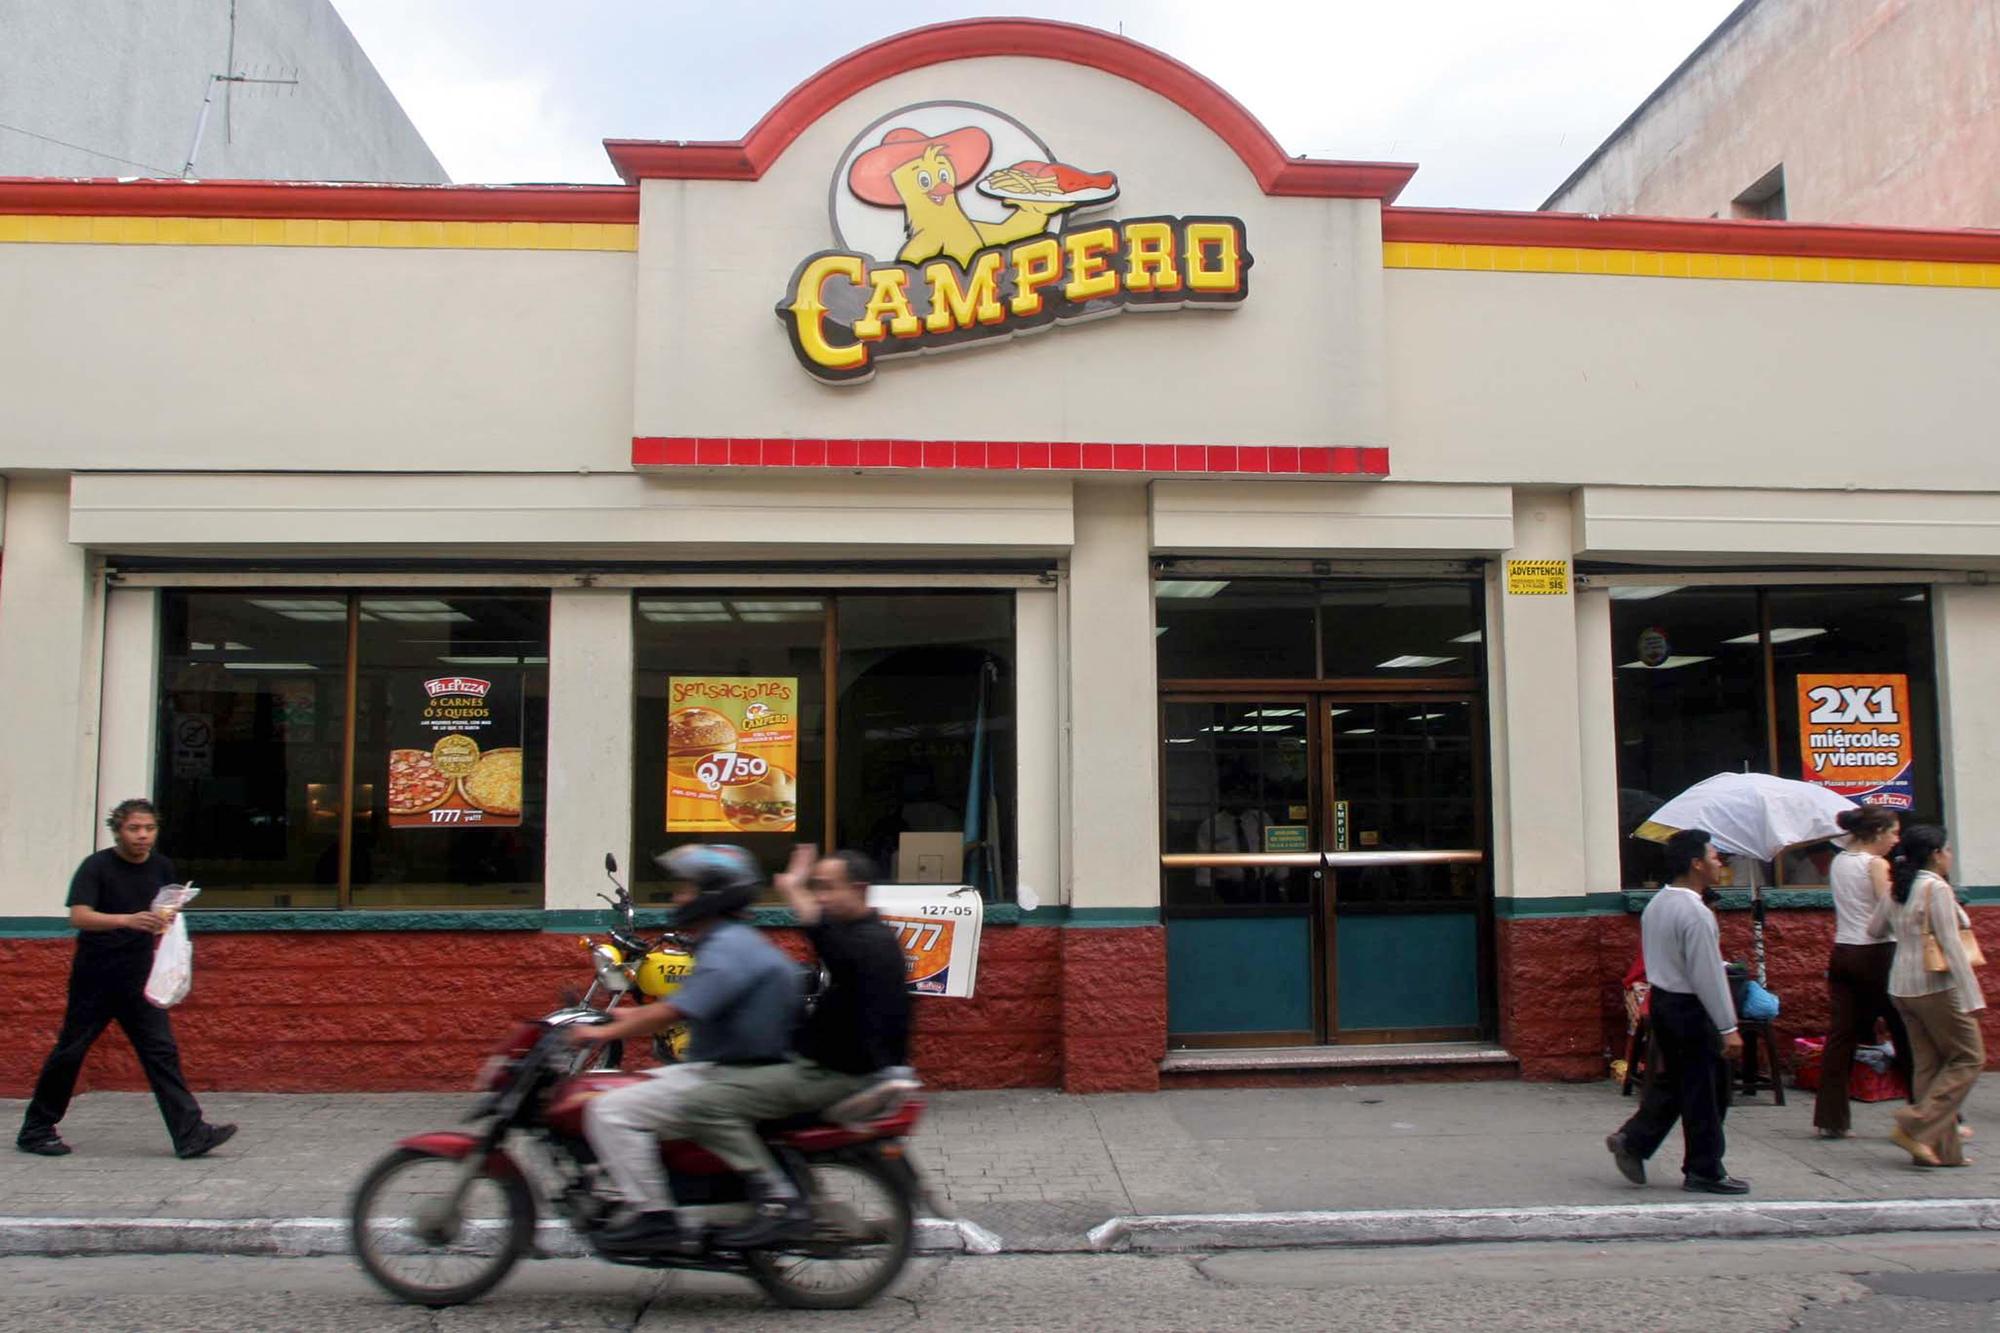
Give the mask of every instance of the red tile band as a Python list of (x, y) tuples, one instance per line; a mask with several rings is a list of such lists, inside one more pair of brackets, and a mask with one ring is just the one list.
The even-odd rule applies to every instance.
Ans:
[(855, 469), (1006, 472), (1041, 471), (1084, 473), (1144, 472), (1160, 474), (1323, 476), (1387, 477), (1390, 451), (1380, 447), (1267, 445), (1189, 445), (1077, 442), (634, 437), (632, 465), (639, 468), (716, 467), (775, 469)]

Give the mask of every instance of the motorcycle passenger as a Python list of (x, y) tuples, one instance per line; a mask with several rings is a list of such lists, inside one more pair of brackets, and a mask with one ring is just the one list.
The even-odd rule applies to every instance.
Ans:
[(815, 847), (796, 847), (787, 870), (774, 880), (828, 972), (828, 986), (799, 1032), (797, 1055), (786, 1063), (718, 1071), (679, 1103), (675, 1115), (685, 1133), (748, 1178), (758, 1214), (750, 1224), (723, 1233), (716, 1243), (726, 1249), (758, 1249), (810, 1231), (811, 1212), (758, 1133), (755, 1122), (822, 1110), (875, 1084), (915, 1087), (906, 1067), (910, 1012), (904, 955), (895, 932), (867, 905), (867, 891), (876, 874), (870, 860), (858, 852), (840, 851), (818, 860)]
[(716, 1075), (784, 1063), (801, 1004), (796, 966), (744, 918), (764, 883), (754, 859), (740, 847), (710, 844), (681, 846), (657, 859), (675, 881), (673, 928), (691, 940), (697, 966), (671, 999), (623, 1011), (604, 1024), (572, 1029), (572, 1039), (581, 1044), (645, 1036), (685, 1020), (692, 1027), (685, 1062), (649, 1071), (647, 1080), (605, 1094), (590, 1102), (585, 1117), (586, 1136), (630, 1212), (599, 1237), (606, 1248), (642, 1250), (683, 1242), (661, 1160), (660, 1137), (680, 1135), (678, 1108), (686, 1097)]

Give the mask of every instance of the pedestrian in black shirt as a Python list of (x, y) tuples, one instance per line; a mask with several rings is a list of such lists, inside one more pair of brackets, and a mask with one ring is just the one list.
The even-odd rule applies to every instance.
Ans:
[(717, 1238), (723, 1248), (748, 1249), (771, 1245), (810, 1230), (810, 1212), (756, 1131), (756, 1122), (822, 1110), (876, 1083), (910, 1079), (906, 1066), (910, 1015), (906, 962), (896, 933), (867, 905), (867, 890), (876, 872), (861, 853), (842, 851), (818, 860), (816, 847), (796, 847), (787, 871), (774, 880), (828, 972), (828, 984), (815, 1009), (800, 1029), (795, 1057), (784, 1064), (720, 1071), (689, 1095), (679, 1108), (676, 1127), (748, 1177), (759, 1208), (755, 1221)]
[(122, 1028), (138, 1056), (179, 1157), (192, 1158), (204, 1155), (234, 1135), (234, 1124), (208, 1125), (185, 1083), (167, 1013), (149, 1003), (142, 994), (152, 966), (154, 937), (167, 927), (167, 918), (151, 910), (157, 890), (176, 881), (172, 861), (153, 850), (158, 832), (157, 812), (148, 800), (121, 801), (107, 821), (116, 843), (85, 858), (74, 875), (67, 900), (71, 924), (80, 931), (68, 985), (67, 1006), (55, 1045), (42, 1069), (17, 1138), (19, 1151), (57, 1157), (73, 1151), (57, 1134), (90, 1047), (113, 1021)]

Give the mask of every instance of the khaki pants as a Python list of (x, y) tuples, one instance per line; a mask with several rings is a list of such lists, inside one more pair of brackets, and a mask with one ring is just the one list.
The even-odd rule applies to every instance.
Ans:
[(1913, 997), (1897, 996), (1893, 1000), (1904, 1019), (1911, 1039), (1914, 1073), (1912, 1091), (1914, 1104), (1896, 1112), (1897, 1123), (1910, 1137), (1932, 1149), (1943, 1164), (1961, 1164), (1964, 1159), (1961, 1138), (1957, 1131), (1958, 1113), (1985, 1062), (1983, 1042), (1976, 1015), (1958, 1009), (1951, 990)]
[(645, 1080), (595, 1098), (584, 1108), (585, 1135), (624, 1201), (643, 1210), (665, 1210), (673, 1206), (661, 1154), (661, 1138), (682, 1137), (687, 1133), (679, 1115), (683, 1102), (723, 1067), (708, 1063), (684, 1063), (652, 1069)]
[(742, 1173), (777, 1173), (777, 1164), (755, 1129), (755, 1123), (819, 1110), (873, 1083), (873, 1076), (843, 1074), (802, 1058), (780, 1064), (745, 1067), (710, 1066), (708, 1076), (677, 1099), (672, 1117), (680, 1131)]

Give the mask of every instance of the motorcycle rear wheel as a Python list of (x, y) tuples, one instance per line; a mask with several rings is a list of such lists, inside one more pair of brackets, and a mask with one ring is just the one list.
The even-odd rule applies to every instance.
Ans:
[(914, 1247), (914, 1211), (897, 1178), (873, 1155), (816, 1159), (810, 1163), (814, 1224), (812, 1237), (777, 1249), (747, 1251), (743, 1256), (754, 1280), (776, 1303), (790, 1308), (824, 1310), (857, 1308), (875, 1299), (899, 1277)]
[[(435, 1196), (457, 1178), (461, 1160), (418, 1149), (398, 1148), (379, 1161), (358, 1186), (350, 1211), (350, 1237), (355, 1255), (371, 1279), (399, 1300), (438, 1309), (471, 1301), (495, 1287), (532, 1248), (537, 1208), (529, 1185), (517, 1174), (485, 1167), (465, 1192), (457, 1227), (450, 1236), (423, 1235), (405, 1208)], [(460, 1267), (451, 1260), (470, 1259)]]

